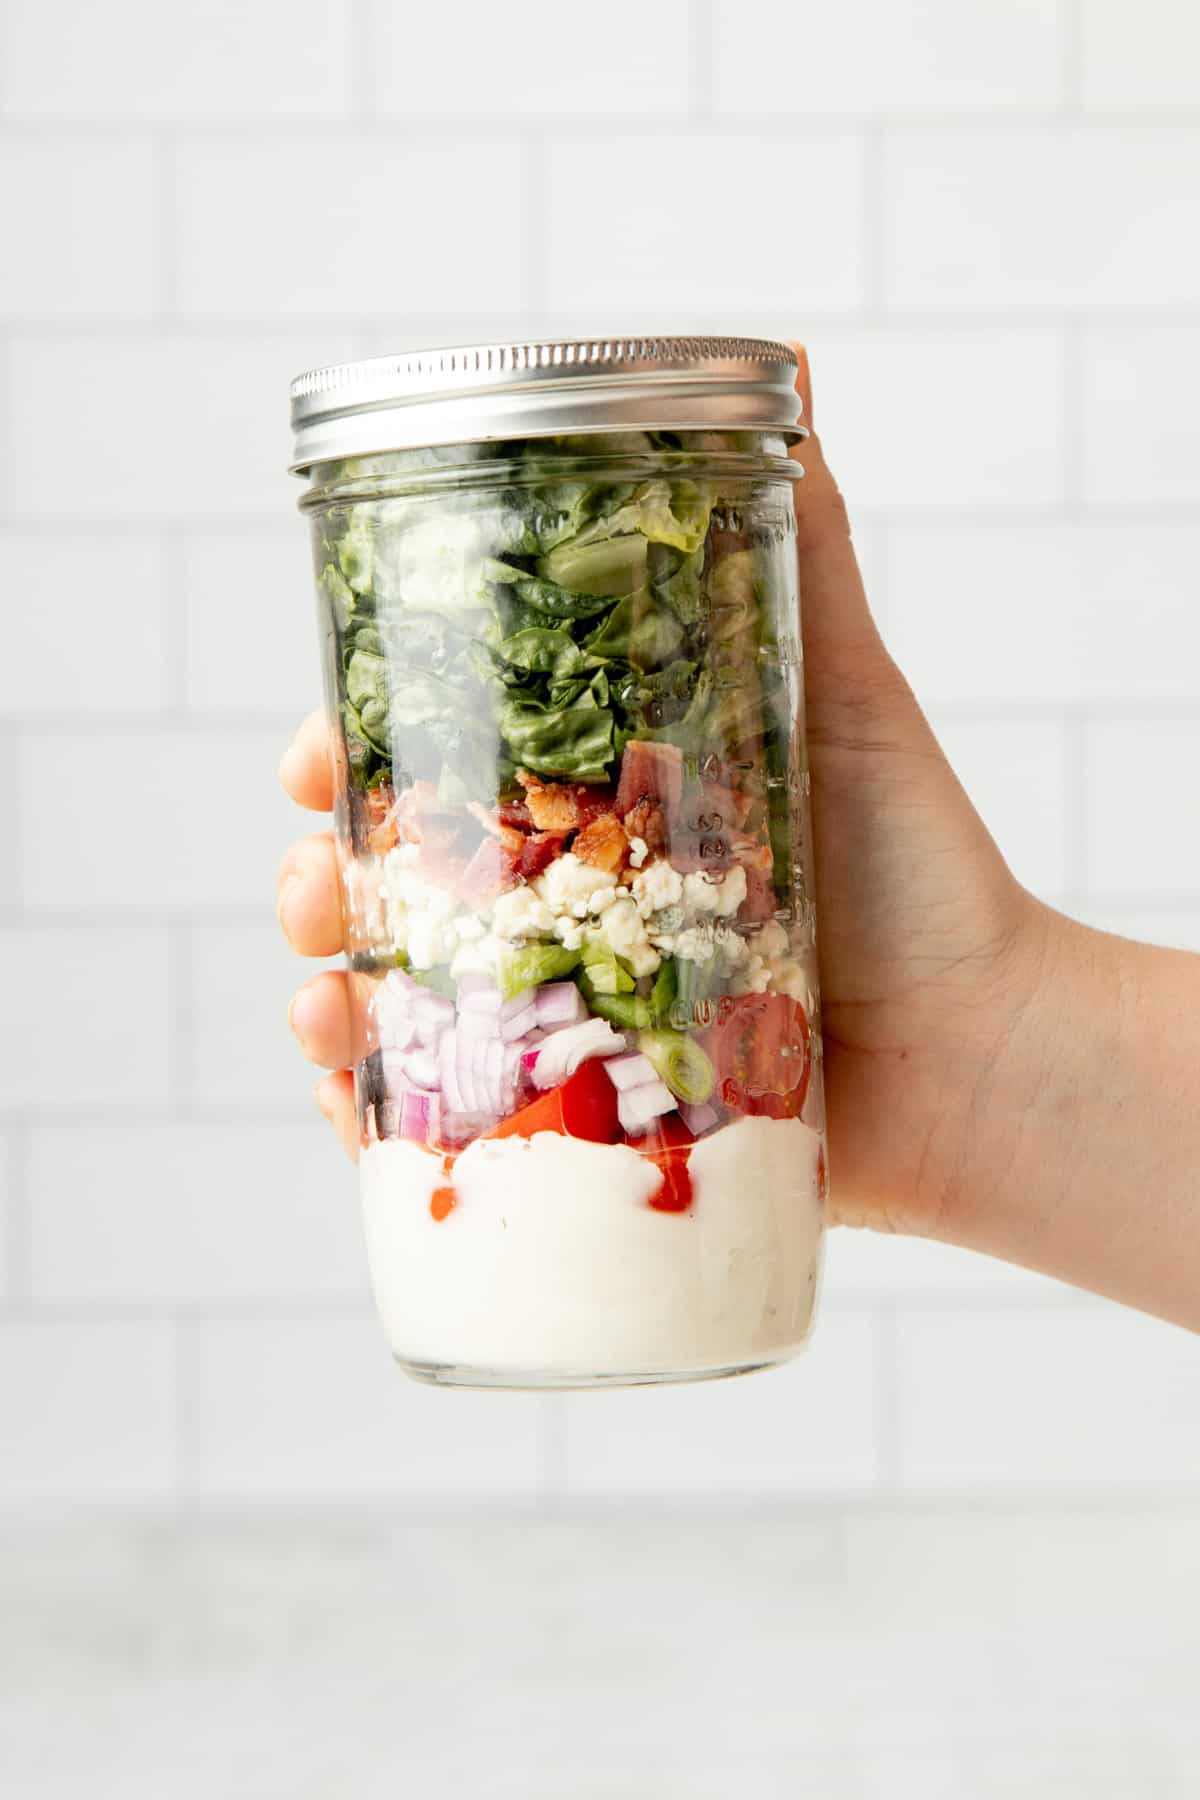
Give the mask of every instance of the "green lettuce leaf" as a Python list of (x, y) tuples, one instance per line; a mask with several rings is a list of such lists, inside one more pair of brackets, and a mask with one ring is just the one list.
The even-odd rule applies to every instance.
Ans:
[(635, 985), (634, 978), (609, 945), (602, 940), (590, 939), (584, 942), (581, 952), (583, 966), (580, 977), (581, 984), (589, 995), (602, 994), (609, 995), (633, 992)]
[(510, 696), (499, 707), (499, 727), (516, 764), (535, 773), (587, 781), (603, 779), (613, 754), (613, 717), (610, 709), (597, 705), (589, 690), (572, 704), (559, 708), (547, 707), (540, 701)]
[(619, 658), (641, 669), (655, 668), (675, 658), (684, 641), (684, 631), (676, 615), (668, 609), (658, 605), (645, 589), (619, 600), (600, 625), (584, 639), (585, 648), (593, 655), (608, 658)]
[(559, 979), (571, 973), (578, 965), (580, 959), (578, 951), (570, 951), (558, 944), (529, 944), (504, 953), (499, 961), (498, 982), (503, 997), (508, 1000), (529, 987)]

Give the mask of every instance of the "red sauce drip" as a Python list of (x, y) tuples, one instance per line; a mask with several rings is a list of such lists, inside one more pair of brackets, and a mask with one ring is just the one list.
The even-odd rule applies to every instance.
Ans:
[(668, 1212), (684, 1212), (691, 1209), (693, 1202), (693, 1192), (688, 1163), (689, 1150), (685, 1148), (667, 1153), (667, 1159), (656, 1157), (660, 1164), (661, 1176), (659, 1189), (651, 1198), (649, 1204), (653, 1209)]
[(436, 1188), (430, 1197), (430, 1211), (435, 1221), (441, 1222), (447, 1217), (457, 1204), (457, 1195), (452, 1182), (454, 1159), (453, 1155), (447, 1154), (443, 1156), (443, 1173), (451, 1178), (447, 1183)]
[(658, 1166), (660, 1173), (659, 1187), (648, 1203), (653, 1209), (680, 1214), (691, 1209), (693, 1202), (693, 1191), (688, 1164), (693, 1141), (691, 1134), (676, 1115), (657, 1120), (646, 1134), (633, 1141), (633, 1146)]
[(453, 1186), (439, 1186), (433, 1193), (430, 1200), (430, 1211), (435, 1221), (442, 1222), (457, 1204), (457, 1196)]

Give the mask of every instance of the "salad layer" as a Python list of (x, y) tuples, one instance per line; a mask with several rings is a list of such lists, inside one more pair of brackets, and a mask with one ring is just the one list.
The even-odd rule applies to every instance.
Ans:
[(816, 1039), (812, 914), (805, 890), (806, 819), (790, 495), (758, 482), (715, 483), (661, 468), (694, 461), (676, 441), (629, 434), (599, 449), (657, 471), (638, 479), (594, 478), (565, 443), (506, 448), (493, 488), (332, 506), (322, 518), (321, 576), (331, 609), (354, 860), (346, 873), (356, 963), (376, 978), (360, 1096), (366, 1140), (405, 1139), (442, 1156), (447, 1177), (430, 1199), (443, 1220), (457, 1203), (452, 1160), (476, 1139), (532, 1138), (539, 1131), (637, 1148), (661, 1170), (649, 1205), (682, 1212), (692, 1204), (687, 1161), (693, 1142), (744, 1115), (798, 1119), (808, 1100)]

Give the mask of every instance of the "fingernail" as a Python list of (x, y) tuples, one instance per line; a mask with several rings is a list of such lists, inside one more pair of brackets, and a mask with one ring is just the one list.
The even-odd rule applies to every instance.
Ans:
[(313, 1024), (314, 998), (311, 988), (303, 986), (293, 997), (288, 1010), (288, 1018), (291, 1029), (303, 1046), (311, 1032)]
[(277, 921), (286, 929), (284, 916), (285, 910), (294, 891), (301, 883), (302, 878), (297, 872), (290, 872), (282, 877), (277, 892)]
[(314, 1098), (318, 1108), (326, 1120), (331, 1120), (333, 1115), (332, 1101), (327, 1093), (327, 1083), (324, 1079), (314, 1088)]
[(280, 759), (278, 767), (279, 780), (286, 790), (289, 786), (288, 779), (288, 769), (295, 752), (295, 745), (294, 740), (287, 747)]

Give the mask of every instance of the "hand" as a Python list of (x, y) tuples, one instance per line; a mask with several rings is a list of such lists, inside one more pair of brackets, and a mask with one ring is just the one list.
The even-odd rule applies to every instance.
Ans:
[[(361, 1017), (355, 1005), (349, 971), (324, 971), (298, 989), (289, 1009), (289, 1021), (305, 1053), (316, 1064), (331, 1071), (318, 1083), (315, 1093), (318, 1104), (352, 1158), (357, 1159), (359, 1138), (351, 1065), (358, 1059)], [(291, 947), (304, 956), (325, 957), (341, 953), (344, 948), (337, 849), (331, 832), (301, 838), (288, 849), (279, 868), (277, 908), (280, 924)], [(334, 781), (327, 722), (323, 711), (316, 711), (305, 720), (280, 762), (280, 777), (285, 790), (301, 806), (320, 813), (332, 812)]]

